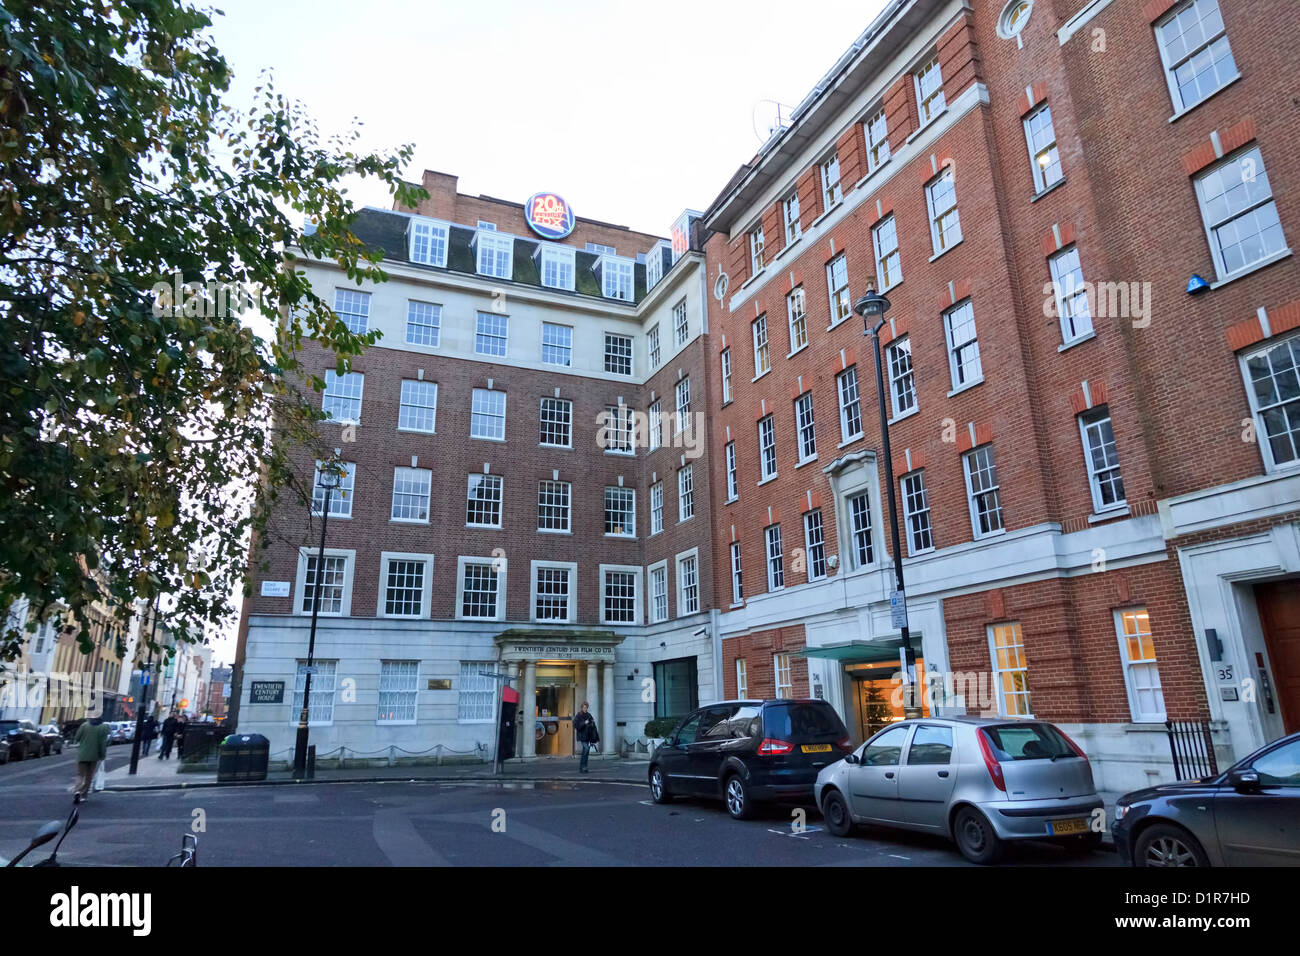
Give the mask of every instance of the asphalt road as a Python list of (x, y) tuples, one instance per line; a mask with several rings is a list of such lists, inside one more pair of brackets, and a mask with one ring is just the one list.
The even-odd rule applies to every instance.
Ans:
[[(78, 824), (60, 849), (60, 860), (68, 864), (158, 866), (179, 849), (183, 833), (197, 829), (200, 866), (546, 866), (551, 865), (606, 866), (775, 865), (786, 866), (969, 866), (950, 844), (939, 838), (874, 830), (839, 840), (825, 831), (815, 808), (806, 808), (806, 831), (792, 830), (793, 808), (772, 808), (751, 821), (733, 822), (719, 803), (680, 800), (669, 806), (653, 806), (645, 786), (585, 782), (558, 784), (391, 783), (229, 787), (94, 794), (83, 807)], [(0, 767), (0, 856), (14, 856), (44, 822), (67, 815), (76, 766), (71, 752)], [(1113, 853), (1097, 852), (1082, 860), (1068, 858), (1056, 846), (1015, 847), (1003, 866), (1118, 865)], [(109, 769), (129, 761), (129, 746), (110, 750)]]

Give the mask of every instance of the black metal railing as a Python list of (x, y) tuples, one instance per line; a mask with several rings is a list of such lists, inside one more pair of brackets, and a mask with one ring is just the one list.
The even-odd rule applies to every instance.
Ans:
[(1168, 733), (1176, 780), (1190, 780), (1217, 775), (1218, 769), (1208, 720), (1166, 721), (1165, 725)]

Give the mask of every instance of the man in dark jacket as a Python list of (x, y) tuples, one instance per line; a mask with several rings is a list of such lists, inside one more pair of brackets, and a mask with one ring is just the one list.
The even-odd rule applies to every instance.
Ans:
[(142, 722), (141, 735), (141, 755), (146, 756), (150, 753), (154, 739), (156, 738), (158, 730), (158, 725), (155, 717), (150, 715)]
[(164, 721), (162, 726), (160, 750), (158, 759), (163, 760), (170, 759), (172, 747), (177, 727), (177, 721), (174, 714), (170, 714)]
[(588, 702), (584, 701), (581, 706), (581, 710), (574, 718), (575, 739), (581, 745), (580, 772), (588, 772), (588, 758), (592, 746), (599, 742), (599, 735), (594, 717), (588, 712), (589, 708)]
[(83, 800), (87, 798), (91, 787), (95, 771), (100, 761), (106, 759), (108, 746), (109, 728), (100, 717), (93, 717), (79, 727), (74, 740), (77, 745), (78, 775), (76, 790)]

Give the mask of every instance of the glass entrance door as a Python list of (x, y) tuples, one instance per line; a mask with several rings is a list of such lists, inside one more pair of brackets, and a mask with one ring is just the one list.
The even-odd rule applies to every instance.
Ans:
[(553, 664), (539, 663), (537, 670), (537, 686), (535, 698), (535, 720), (533, 732), (536, 739), (536, 753), (540, 756), (565, 756), (574, 754), (572, 720), (575, 707), (576, 667), (572, 664)]
[[(900, 683), (895, 679), (900, 670), (898, 662), (890, 661), (871, 664), (850, 665), (845, 668), (853, 682), (853, 715), (855, 719), (858, 742), (864, 741), (888, 725), (904, 718), (903, 695)], [(920, 694), (923, 714), (928, 717), (930, 710), (924, 694)], [(923, 659), (917, 658), (917, 674), (923, 673)]]

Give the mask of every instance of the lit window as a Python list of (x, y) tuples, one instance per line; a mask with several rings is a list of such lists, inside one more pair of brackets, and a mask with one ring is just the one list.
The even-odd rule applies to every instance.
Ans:
[(476, 438), (505, 440), (506, 402), (506, 392), (483, 389), (473, 389), (472, 394), (471, 419), (471, 437)]
[(569, 482), (550, 480), (541, 480), (538, 484), (538, 531), (549, 532), (569, 532), (571, 528), (571, 486)]
[(797, 429), (797, 447), (799, 462), (803, 463), (814, 459), (817, 455), (813, 402), (811, 392), (807, 392), (795, 399), (795, 417)]
[(477, 249), (477, 272), (481, 275), (506, 279), (511, 279), (513, 270), (513, 238), (505, 235), (496, 235), (492, 230), (481, 230), (476, 235), (475, 241)]
[(438, 347), (440, 339), (440, 331), (441, 309), (440, 305), (411, 300), (408, 303), (408, 311), (405, 338), (405, 343), (433, 347)]
[(1121, 507), (1125, 504), (1125, 494), (1118, 455), (1110, 416), (1105, 408), (1093, 410), (1079, 418), (1089, 481), (1095, 512)]
[(961, 241), (962, 235), (955, 194), (955, 182), (952, 167), (950, 166), (926, 186), (926, 194), (930, 220), (933, 251), (936, 256)]
[(902, 280), (901, 263), (895, 217), (891, 214), (873, 229), (873, 242), (876, 264), (878, 291), (884, 292)]
[(571, 365), (573, 328), (547, 322), (542, 322), (541, 351), (541, 360), (545, 364), (567, 367)]
[(356, 334), (364, 334), (368, 329), (368, 320), (370, 300), (370, 293), (346, 289), (336, 289), (334, 310), (350, 331)]
[(764, 533), (767, 558), (768, 584), (768, 590), (773, 591), (784, 587), (784, 567), (782, 543), (780, 526), (777, 524), (766, 527)]
[(1251, 409), (1255, 420), (1266, 465), (1271, 468), (1300, 465), (1300, 350), (1300, 336), (1293, 336), (1246, 355), (1242, 361)]
[(692, 518), (694, 513), (693, 504), (693, 466), (687, 465), (678, 471), (679, 501), (679, 522)]
[[(572, 402), (555, 398), (542, 398), (540, 410), (540, 444), (556, 447), (571, 448)], [(502, 425), (499, 436), (504, 438), (504, 393), (492, 393), (502, 395)]]
[(915, 74), (916, 93), (920, 123), (924, 125), (940, 113), (945, 107), (943, 84), (938, 53), (936, 53)]
[(858, 383), (856, 367), (852, 367), (837, 376), (837, 389), (839, 397), (842, 438), (843, 444), (863, 436)]
[(466, 526), (498, 528), (502, 527), (503, 479), (496, 475), (472, 474), (468, 476), (466, 522)]
[(890, 394), (893, 416), (897, 418), (915, 409), (917, 406), (910, 340), (905, 336), (891, 342), (887, 349), (887, 358), (890, 381)]
[(1179, 5), (1154, 25), (1163, 66), (1175, 110), (1180, 112), (1193, 107), (1239, 76), (1226, 34), (1218, 0), (1192, 0)]
[(409, 257), (412, 262), (441, 267), (445, 267), (448, 241), (448, 228), (446, 224), (427, 220), (413, 219), (409, 231)]
[(991, 446), (985, 445), (966, 454), (963, 459), (973, 532), (976, 539), (1004, 530), (996, 468)]
[(1008, 623), (989, 627), (989, 640), (995, 680), (998, 692), (999, 712), (1002, 716), (1013, 717), (1017, 716), (1024, 717), (1032, 716), (1027, 675), (1027, 664), (1020, 623)]
[(777, 699), (787, 699), (793, 697), (793, 689), (790, 654), (786, 653), (778, 653), (773, 656), (773, 663), (775, 679), (776, 695)]
[(1070, 343), (1093, 331), (1087, 292), (1082, 274), (1078, 247), (1072, 246), (1050, 257), (1049, 264), (1053, 285), (1053, 293), (1061, 328), (1063, 343)]
[(430, 433), (435, 432), (437, 400), (437, 383), (415, 380), (402, 380), (401, 388), (398, 429)]
[(812, 581), (824, 578), (827, 573), (827, 567), (824, 540), (824, 528), (820, 510), (814, 510), (803, 514), (808, 580)]
[(791, 354), (798, 351), (808, 344), (808, 340), (804, 288), (800, 286), (790, 292), (787, 298), (787, 311)]
[(923, 470), (918, 470), (905, 475), (900, 481), (909, 538), (909, 553), (914, 555), (932, 549), (933, 545), (928, 494), (925, 487)]
[(1148, 610), (1144, 608), (1119, 610), (1115, 612), (1117, 631), (1133, 722), (1164, 723), (1167, 718)]
[(322, 408), (327, 420), (338, 422), (359, 424), (360, 419), (364, 381), (364, 373), (352, 372), (340, 374), (332, 370), (326, 370), (324, 377), (324, 388)]
[(390, 518), (395, 521), (428, 522), (432, 471), (429, 469), (398, 467), (394, 469), (394, 478)]
[(610, 373), (622, 375), (631, 375), (633, 371), (633, 340), (631, 336), (611, 333), (606, 332), (604, 336), (604, 370)]
[(846, 255), (842, 252), (826, 265), (828, 293), (830, 302), (831, 326), (835, 325), (849, 317), (852, 311), (852, 306), (847, 267)]
[(953, 390), (982, 381), (983, 376), (976, 328), (971, 300), (968, 300), (944, 313), (945, 332), (949, 351), (951, 383)]
[(1286, 244), (1260, 150), (1255, 146), (1236, 154), (1197, 176), (1195, 186), (1217, 273), (1220, 280), (1239, 273), (1286, 251)]
[(1044, 104), (1024, 118), (1024, 126), (1036, 190), (1041, 192), (1060, 181), (1063, 177), (1050, 106)]
[(762, 315), (752, 323), (752, 332), (754, 355), (755, 377), (765, 374), (771, 367), (768, 340), (766, 315)]

